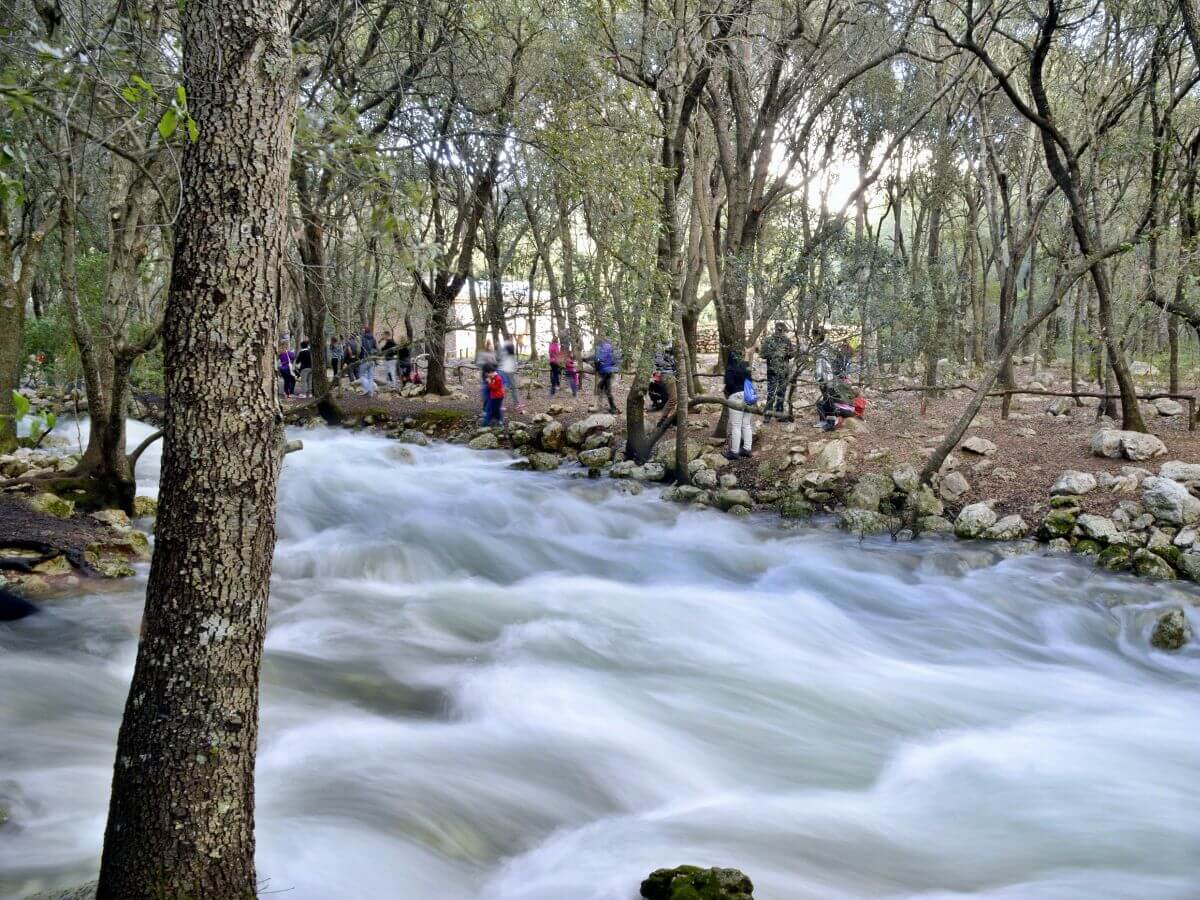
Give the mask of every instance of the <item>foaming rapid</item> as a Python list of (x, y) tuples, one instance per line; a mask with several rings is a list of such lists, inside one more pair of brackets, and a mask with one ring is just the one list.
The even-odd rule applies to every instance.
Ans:
[[(650, 869), (687, 862), (742, 867), (762, 898), (1194, 898), (1200, 895), (1200, 651), (1149, 651), (1146, 635), (1163, 606), (1194, 599), (1187, 589), (1109, 576), (1060, 556), (1005, 557), (985, 545), (853, 539), (819, 529), (784, 530), (773, 516), (740, 520), (623, 494), (607, 482), (510, 471), (507, 457), (450, 447), (406, 448), (373, 436), (307, 431), (304, 452), (288, 455), (280, 488), (279, 531), (265, 669), (258, 779), (258, 867), (264, 890), (293, 898), (404, 898), (408, 900), (630, 900)], [(47, 613), (0, 629), (0, 802), (11, 818), (0, 830), (0, 895), (14, 897), (95, 877), (115, 735), (132, 664), (144, 582), (57, 604)], [(138, 476), (156, 480), (148, 457)]]

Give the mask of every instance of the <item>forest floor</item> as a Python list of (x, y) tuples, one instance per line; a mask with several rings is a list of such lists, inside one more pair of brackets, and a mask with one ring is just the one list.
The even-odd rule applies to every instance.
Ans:
[[(1143, 404), (1148, 428), (1167, 445), (1168, 455), (1141, 464), (1092, 456), (1088, 445), (1096, 427), (1096, 401), (1086, 401), (1069, 415), (1052, 416), (1046, 409), (1055, 398), (1040, 396), (1014, 397), (1007, 421), (1001, 418), (1000, 399), (988, 400), (965, 437), (984, 437), (998, 447), (988, 459), (956, 450), (958, 468), (972, 486), (953, 506), (994, 499), (998, 513), (1019, 513), (1033, 522), (1046, 510), (1051, 486), (1064, 470), (1117, 473), (1123, 466), (1138, 465), (1153, 472), (1166, 460), (1200, 461), (1200, 431), (1188, 431), (1187, 416), (1161, 417), (1147, 404)], [(968, 403), (972, 393), (962, 389), (928, 401), (923, 412), (921, 393), (882, 393), (869, 388), (864, 391), (869, 403), (863, 420), (834, 434), (850, 442), (852, 450), (847, 476), (851, 481), (868, 472), (886, 472), (905, 463), (919, 468)], [(347, 412), (360, 415), (380, 409), (396, 422), (408, 417), (440, 422), (439, 437), (476, 428), (479, 405), (474, 371), (466, 371), (451, 397), (405, 398), (384, 384), (373, 399), (363, 396), (357, 387), (341, 387), (340, 401)], [(753, 458), (730, 464), (742, 486), (766, 488), (770, 480), (765, 462), (785, 462), (790, 448), (829, 437), (815, 427), (815, 414), (806, 414), (794, 422), (756, 422)], [(568, 390), (549, 398), (545, 375), (523, 378), (521, 411), (504, 403), (508, 419), (526, 422), (555, 406), (563, 408), (556, 416), (564, 425), (607, 407), (595, 393), (590, 375), (576, 398)], [(1015, 379), (1021, 387), (1038, 380), (1049, 390), (1069, 390), (1065, 374), (1058, 369), (1018, 367)], [(721, 408), (708, 405), (690, 416), (695, 436), (721, 446), (713, 434)], [(1123, 497), (1108, 491), (1096, 491), (1084, 498), (1085, 510), (1107, 514)], [(622, 435), (624, 386), (620, 381), (613, 389), (621, 412), (614, 432)], [(1150, 393), (1165, 389), (1156, 379), (1142, 379), (1138, 390)], [(1194, 373), (1183, 384), (1183, 393), (1200, 393), (1200, 386)], [(721, 381), (706, 375), (705, 382), (714, 393)], [(648, 426), (657, 420), (658, 413), (647, 412)]]

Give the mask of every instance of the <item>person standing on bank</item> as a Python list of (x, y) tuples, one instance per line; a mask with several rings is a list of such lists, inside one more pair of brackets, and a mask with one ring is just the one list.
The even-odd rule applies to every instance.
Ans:
[(789, 363), (794, 355), (794, 345), (787, 335), (787, 324), (778, 320), (774, 327), (774, 332), (763, 341), (760, 352), (767, 365), (767, 380), (766, 411), (783, 414)]
[(343, 352), (341, 338), (337, 335), (333, 335), (330, 339), (328, 350), (329, 358), (335, 383), (337, 380)]
[(278, 357), (278, 371), (283, 381), (284, 387), (284, 396), (290, 398), (295, 393), (296, 380), (294, 371), (295, 355), (289, 348), (287, 340), (280, 341)]
[(386, 379), (389, 384), (395, 383), (397, 372), (397, 357), (398, 347), (392, 336), (390, 331), (384, 331), (381, 335), (383, 339), (379, 349), (383, 359)]
[[(724, 392), (726, 399), (751, 407), (756, 401), (750, 368), (736, 351), (731, 350), (728, 355), (724, 376)], [(752, 414), (749, 410), (729, 408), (728, 425), (729, 446), (724, 454), (725, 459), (751, 458), (753, 435)]]
[(296, 366), (298, 373), (298, 396), (303, 397), (312, 397), (312, 353), (308, 339), (302, 339), (300, 345), (300, 349), (296, 358)]
[(549, 396), (554, 396), (561, 384), (562, 362), (562, 348), (556, 335), (552, 335), (548, 350), (548, 356), (550, 367), (550, 377)]
[(595, 367), (597, 380), (596, 390), (607, 398), (610, 413), (615, 415), (619, 412), (612, 393), (612, 380), (617, 368), (615, 353), (612, 343), (606, 338), (602, 337), (596, 345), (593, 361)]
[(523, 412), (524, 408), (520, 401), (518, 385), (518, 358), (515, 346), (511, 339), (507, 339), (502, 343), (499, 364), (499, 370), (504, 383), (506, 397), (511, 398), (511, 406), (518, 412)]

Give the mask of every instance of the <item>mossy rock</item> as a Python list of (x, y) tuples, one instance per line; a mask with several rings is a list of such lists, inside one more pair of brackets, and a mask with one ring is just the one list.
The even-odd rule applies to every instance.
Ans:
[(1072, 510), (1060, 508), (1051, 511), (1041, 523), (1038, 532), (1040, 538), (1047, 541), (1057, 538), (1068, 537), (1072, 533), (1076, 523), (1076, 513)]
[(1124, 571), (1130, 567), (1130, 553), (1128, 548), (1123, 546), (1111, 546), (1104, 549), (1098, 556), (1097, 564), (1108, 571)]
[(1183, 554), (1179, 548), (1174, 546), (1163, 546), (1150, 549), (1150, 551), (1160, 557), (1174, 569), (1179, 569), (1180, 567)]
[(1080, 539), (1072, 545), (1073, 552), (1081, 555), (1090, 556), (1097, 556), (1101, 551), (1101, 545), (1097, 541), (1090, 539)]
[(134, 518), (153, 517), (157, 516), (158, 504), (156, 499), (143, 496), (135, 496), (133, 504), (133, 514)]
[(1160, 556), (1148, 550), (1140, 549), (1133, 554), (1133, 569), (1136, 574), (1142, 577), (1173, 581), (1177, 579), (1177, 574), (1167, 561)]
[(75, 504), (73, 500), (69, 500), (50, 492), (45, 492), (32, 497), (28, 501), (30, 506), (39, 511), (58, 518), (68, 519), (72, 516)]
[(801, 495), (793, 494), (784, 497), (777, 502), (776, 507), (781, 517), (788, 519), (810, 519), (815, 511), (815, 507)]
[(643, 900), (753, 900), (753, 884), (745, 874), (736, 869), (715, 868), (705, 869), (694, 866), (680, 866), (675, 868), (657, 870), (642, 882), (640, 893)]
[(468, 420), (473, 418), (473, 414), (462, 410), (438, 408), (428, 408), (417, 412), (412, 418), (418, 428), (431, 427), (456, 427)]
[(1058, 495), (1050, 498), (1049, 503), (1050, 508), (1056, 510), (1070, 510), (1074, 512), (1078, 512), (1080, 508), (1079, 497), (1072, 495)]

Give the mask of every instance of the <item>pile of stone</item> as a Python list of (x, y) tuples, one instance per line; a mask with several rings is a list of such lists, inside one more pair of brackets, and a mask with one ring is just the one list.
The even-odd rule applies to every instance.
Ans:
[[(1059, 549), (1094, 557), (1099, 565), (1111, 571), (1131, 571), (1141, 576), (1172, 580), (1181, 576), (1200, 582), (1200, 496), (1200, 464), (1172, 461), (1161, 464), (1157, 476), (1143, 469), (1124, 468), (1119, 476), (1097, 477), (1089, 473), (1065, 471), (1052, 488), (1051, 507), (1038, 529), (1038, 537)], [(1140, 492), (1140, 500), (1121, 500), (1110, 517), (1082, 511), (1082, 497), (1104, 487), (1117, 493)]]

